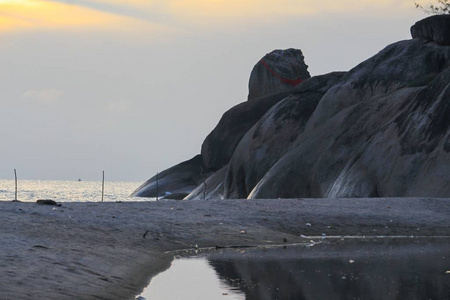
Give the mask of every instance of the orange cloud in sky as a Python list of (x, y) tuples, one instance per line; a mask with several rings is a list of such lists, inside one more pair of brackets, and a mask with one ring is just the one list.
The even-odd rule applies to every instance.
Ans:
[(136, 23), (142, 21), (119, 15), (92, 9), (87, 7), (50, 1), (28, 0), (0, 0), (0, 32), (24, 30), (59, 29), (91, 27), (98, 28), (120, 28), (125, 25), (136, 26)]
[(0, 32), (25, 29), (32, 30), (41, 29), (82, 28), (104, 28), (125, 30), (130, 27), (132, 30), (154, 28), (159, 30), (163, 28), (176, 27), (181, 28), (185, 25), (198, 25), (211, 27), (227, 25), (231, 26), (253, 21), (278, 21), (282, 18), (318, 15), (323, 13), (348, 14), (370, 11), (372, 15), (378, 12), (385, 13), (399, 7), (414, 9), (414, 3), (409, 0), (306, 0), (85, 0), (69, 4), (55, 0), (0, 0)]

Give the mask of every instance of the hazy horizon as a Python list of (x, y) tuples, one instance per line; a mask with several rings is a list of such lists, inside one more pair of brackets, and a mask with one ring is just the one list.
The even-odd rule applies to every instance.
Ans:
[(410, 38), (409, 28), (417, 21), (427, 16), (414, 7), (414, 1), (402, 0), (321, 1), (291, 0), (256, 1), (142, 0), (85, 0), (75, 1), (0, 0), (0, 55), (2, 59), (0, 101), (3, 114), (0, 120), (0, 130), (2, 139), (0, 179), (14, 179), (13, 169), (17, 169), (20, 179), (101, 180), (102, 169), (110, 181), (144, 181), (161, 171), (199, 154), (203, 140), (215, 126), (224, 112), (247, 98), (249, 74), (254, 65), (261, 57), (275, 49), (297, 48), (302, 50), (311, 75), (318, 75), (336, 71), (347, 71), (375, 54), (391, 43)]

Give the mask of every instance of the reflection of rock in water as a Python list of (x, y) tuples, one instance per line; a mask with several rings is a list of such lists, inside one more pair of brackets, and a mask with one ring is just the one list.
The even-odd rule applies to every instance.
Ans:
[(265, 252), (261, 251), (246, 253), (228, 253), (210, 256), (209, 262), (221, 279), (231, 286), (244, 292), (247, 300), (302, 299), (407, 299), (411, 300), (428, 299), (450, 299), (450, 276), (444, 273), (450, 268), (450, 243), (446, 243), (411, 245), (392, 245), (392, 241), (379, 245), (346, 245), (343, 249), (326, 246), (316, 246), (311, 249), (302, 248), (272, 249)]
[(303, 288), (299, 283), (300, 277), (296, 270), (300, 270), (301, 263), (298, 261), (275, 261), (253, 260), (248, 261), (242, 260), (231, 261), (229, 260), (214, 260), (209, 262), (219, 275), (220, 279), (225, 281), (234, 288), (241, 290), (245, 293), (247, 299), (258, 299), (262, 300), (277, 299), (294, 299), (292, 295), (299, 299), (306, 299), (302, 292)]

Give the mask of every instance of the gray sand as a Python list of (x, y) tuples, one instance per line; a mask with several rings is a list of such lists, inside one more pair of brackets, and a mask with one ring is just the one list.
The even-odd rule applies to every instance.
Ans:
[(332, 236), (395, 236), (402, 235), (450, 237), (450, 199), (389, 198), (373, 199), (297, 199), (261, 200), (174, 201), (118, 203), (65, 203), (60, 207), (27, 203), (0, 202), (0, 300), (15, 299), (133, 299), (148, 283), (149, 278), (168, 268), (173, 258), (173, 254), (166, 251), (216, 246), (281, 244), (285, 238), (290, 244), (305, 241), (305, 236), (320, 236), (324, 233), (332, 243)]

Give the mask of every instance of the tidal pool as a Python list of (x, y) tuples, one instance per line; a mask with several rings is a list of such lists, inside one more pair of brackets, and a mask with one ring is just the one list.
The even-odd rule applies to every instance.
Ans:
[(234, 299), (244, 300), (327, 299), (450, 299), (450, 239), (406, 239), (348, 240), (318, 240), (302, 245), (271, 248), (238, 249), (225, 251), (213, 251), (201, 253), (195, 256), (175, 259), (170, 269), (153, 278), (148, 286), (139, 297), (149, 300), (193, 299), (197, 300)]

